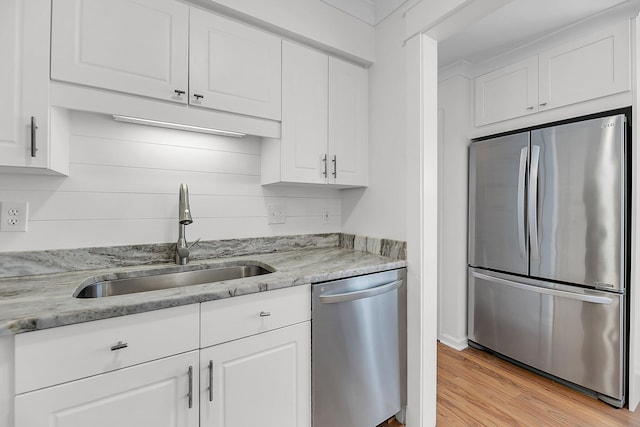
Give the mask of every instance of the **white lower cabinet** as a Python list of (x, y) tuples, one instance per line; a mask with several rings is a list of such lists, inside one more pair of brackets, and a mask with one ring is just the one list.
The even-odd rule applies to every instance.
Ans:
[(199, 388), (197, 372), (198, 360), (198, 350), (99, 375), (23, 394), (16, 397), (15, 404), (15, 427), (51, 426), (62, 427), (146, 427), (197, 427), (199, 423), (198, 401), (197, 392)]
[(201, 350), (200, 383), (201, 427), (245, 427), (249, 426), (272, 427), (303, 427), (311, 425), (310, 404), (311, 400), (310, 391), (310, 321), (214, 346)]
[(83, 323), (21, 334), (15, 337), (14, 352), (15, 427), (55, 426), (60, 427), (195, 427), (200, 426), (251, 427), (307, 427), (311, 425), (311, 304), (310, 284), (254, 294)]

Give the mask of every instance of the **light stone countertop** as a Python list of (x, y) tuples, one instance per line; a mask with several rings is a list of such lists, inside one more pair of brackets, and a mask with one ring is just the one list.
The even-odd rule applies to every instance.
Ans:
[[(315, 283), (405, 267), (407, 261), (339, 247), (300, 249), (290, 251), (193, 261), (183, 268), (172, 264), (161, 264), (132, 267), (124, 267), (5, 278), (0, 280), (0, 335), (14, 334), (137, 313), (177, 306), (214, 300), (310, 283)], [(265, 264), (276, 269), (273, 273), (252, 277), (212, 283), (101, 298), (75, 299), (72, 295), (78, 286), (94, 276), (113, 279), (131, 277), (133, 272), (145, 271), (144, 275), (153, 275), (167, 270), (174, 271), (201, 269), (209, 265), (222, 266), (234, 265), (240, 261), (251, 261), (258, 264)]]

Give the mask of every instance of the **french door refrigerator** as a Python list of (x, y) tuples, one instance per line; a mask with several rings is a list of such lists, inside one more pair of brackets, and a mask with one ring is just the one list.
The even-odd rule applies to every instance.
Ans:
[(472, 142), (470, 146), (469, 181), (469, 281), (468, 332), (470, 345), (496, 352), (542, 373), (548, 374), (596, 394), (598, 398), (614, 406), (622, 407), (625, 399), (627, 238), (626, 173), (626, 116), (619, 114)]

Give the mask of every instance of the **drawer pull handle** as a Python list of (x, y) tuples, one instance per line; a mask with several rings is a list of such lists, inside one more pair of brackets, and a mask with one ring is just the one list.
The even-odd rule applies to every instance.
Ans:
[(120, 341), (115, 345), (111, 346), (111, 351), (114, 351), (129, 347), (128, 346), (128, 343), (124, 343), (121, 341)]
[(175, 93), (179, 96), (183, 96), (181, 95), (185, 94), (185, 91), (181, 90), (176, 90), (178, 89), (174, 90), (174, 94)]
[(190, 410), (193, 406), (193, 367), (189, 365), (188, 374), (189, 387), (188, 394), (188, 406)]
[(209, 373), (209, 401), (212, 402), (213, 400), (213, 362), (214, 361), (210, 360), (208, 365)]
[(267, 317), (271, 316), (271, 313), (269, 312), (261, 311), (260, 313), (260, 317)]
[(204, 98), (204, 96), (203, 95), (194, 93), (193, 96), (196, 100), (200, 100)]

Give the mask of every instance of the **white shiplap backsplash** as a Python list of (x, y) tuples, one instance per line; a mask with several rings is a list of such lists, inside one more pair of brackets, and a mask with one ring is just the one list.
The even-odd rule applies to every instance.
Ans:
[[(73, 111), (71, 121), (71, 164), (69, 177), (0, 173), (0, 201), (29, 201), (28, 232), (0, 232), (0, 252), (174, 242), (177, 238), (178, 227), (177, 218), (179, 185), (182, 181), (189, 185), (191, 207), (194, 223), (186, 228), (189, 242), (200, 236), (204, 240), (334, 232), (341, 232), (342, 195), (338, 190), (304, 186), (290, 187), (261, 187), (260, 182), (261, 138), (249, 137), (239, 139), (115, 122), (108, 116)], [(285, 205), (287, 223), (268, 225), (267, 208), (271, 204)], [(326, 207), (331, 215), (329, 225), (322, 221), (322, 212)]]

